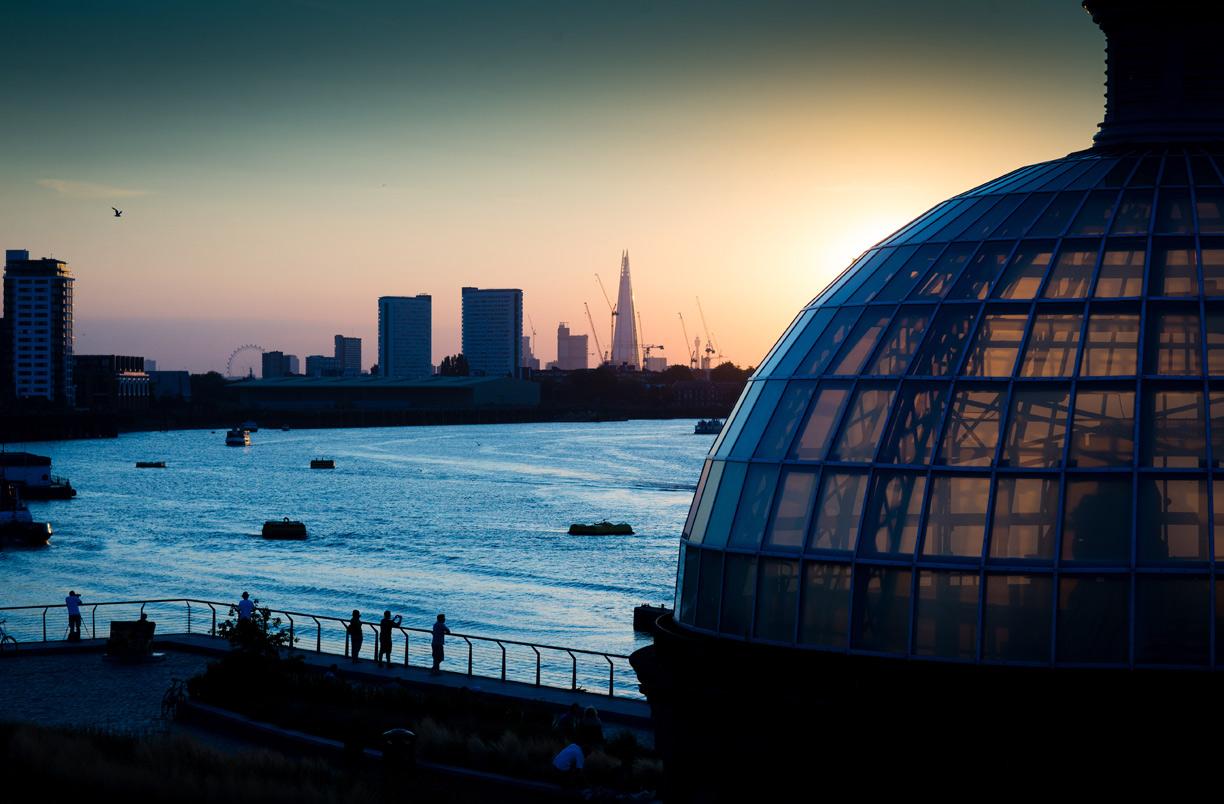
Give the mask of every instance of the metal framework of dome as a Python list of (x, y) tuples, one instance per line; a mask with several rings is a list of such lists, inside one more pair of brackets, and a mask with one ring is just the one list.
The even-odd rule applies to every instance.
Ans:
[(945, 201), (870, 249), (802, 310), (754, 374), (705, 463), (681, 538), (675, 619), (686, 631), (803, 649), (972, 663), (1138, 667), (1224, 667), (1224, 580), (1216, 577), (1224, 546), (1224, 54), (1210, 39), (1222, 12), (1185, 3), (1090, 0), (1084, 4), (1108, 38), (1107, 112), (1092, 149), (1018, 170)]

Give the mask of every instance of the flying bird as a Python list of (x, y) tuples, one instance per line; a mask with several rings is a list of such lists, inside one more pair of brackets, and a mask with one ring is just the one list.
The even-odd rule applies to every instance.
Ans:
[(112, 207), (112, 208), (114, 212), (114, 217), (118, 218), (122, 216), (123, 212), (114, 207)]

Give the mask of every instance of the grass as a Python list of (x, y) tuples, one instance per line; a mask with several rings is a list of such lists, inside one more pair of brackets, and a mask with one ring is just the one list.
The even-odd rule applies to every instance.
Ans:
[[(357, 745), (377, 747), (381, 733), (392, 728), (409, 728), (417, 734), (417, 756), (425, 760), (528, 779), (551, 779), (551, 761), (566, 743), (553, 727), (554, 709), (534, 702), (511, 702), (460, 689), (415, 689), (392, 684), (376, 685), (348, 684), (327, 678), (297, 662), (230, 654), (188, 682), (191, 698), (281, 726)], [(658, 789), (662, 781), (662, 763), (630, 733), (621, 731), (587, 757), (586, 783), (624, 793)]]
[[(125, 800), (137, 802), (182, 802), (186, 804), (351, 804), (381, 800), (383, 791), (378, 776), (367, 774), (354, 775), (321, 761), (291, 759), (271, 752), (223, 753), (186, 737), (162, 735), (135, 736), (50, 728), (31, 725), (0, 724), (0, 766), (6, 770), (5, 799), (14, 803), (29, 800)], [(30, 791), (30, 798), (22, 798), (21, 790)]]

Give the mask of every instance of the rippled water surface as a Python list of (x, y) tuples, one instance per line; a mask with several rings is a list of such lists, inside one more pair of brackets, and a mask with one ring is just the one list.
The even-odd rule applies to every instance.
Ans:
[[(259, 430), (248, 448), (225, 447), (223, 431), (187, 431), (128, 434), (117, 439), (8, 445), (52, 456), (54, 473), (69, 477), (80, 493), (73, 501), (30, 503), (35, 518), (51, 521), (55, 537), (46, 549), (0, 551), (0, 597), (5, 605), (61, 601), (73, 587), (88, 600), (177, 597), (231, 600), (244, 588), (269, 606), (340, 615), (357, 608), (372, 613), (388, 608), (404, 614), (405, 624), (428, 626), (437, 611), (445, 611), (454, 630), (623, 653), (633, 650), (632, 607), (641, 602), (669, 602), (673, 591), (678, 538), (704, 455), (714, 437), (692, 435), (692, 421), (637, 422), (327, 430)], [(264, 520), (286, 516), (306, 522), (311, 536), (306, 542), (267, 542), (257, 535)], [(637, 536), (569, 537), (570, 522), (604, 519), (632, 522)], [(309, 469), (313, 457), (335, 458), (335, 471)], [(136, 460), (166, 460), (167, 469), (135, 469)]]

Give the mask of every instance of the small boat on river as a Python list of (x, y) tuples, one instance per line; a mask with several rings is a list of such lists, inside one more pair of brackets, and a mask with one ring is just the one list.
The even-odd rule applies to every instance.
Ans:
[(627, 523), (612, 523), (607, 520), (591, 524), (579, 523), (571, 524), (568, 533), (572, 535), (633, 535), (634, 531), (631, 525)]
[(307, 536), (307, 531), (303, 522), (291, 520), (286, 517), (281, 520), (269, 520), (263, 524), (262, 535), (265, 539), (278, 540), (305, 540)]
[(136, 468), (166, 468), (166, 463), (163, 461), (137, 461), (135, 464)]
[(40, 546), (48, 543), (52, 534), (51, 524), (44, 522), (35, 522), (21, 497), (21, 489), (16, 483), (4, 482), (0, 484), (0, 544), (12, 546)]
[(310, 468), (315, 469), (335, 469), (335, 463), (333, 459), (321, 459), (312, 459), (310, 463)]
[(694, 427), (694, 434), (708, 435), (709, 434), (717, 434), (721, 432), (724, 422), (719, 419), (700, 419)]
[(227, 431), (226, 438), (226, 446), (249, 446), (251, 443), (248, 430), (241, 428), (234, 428)]

